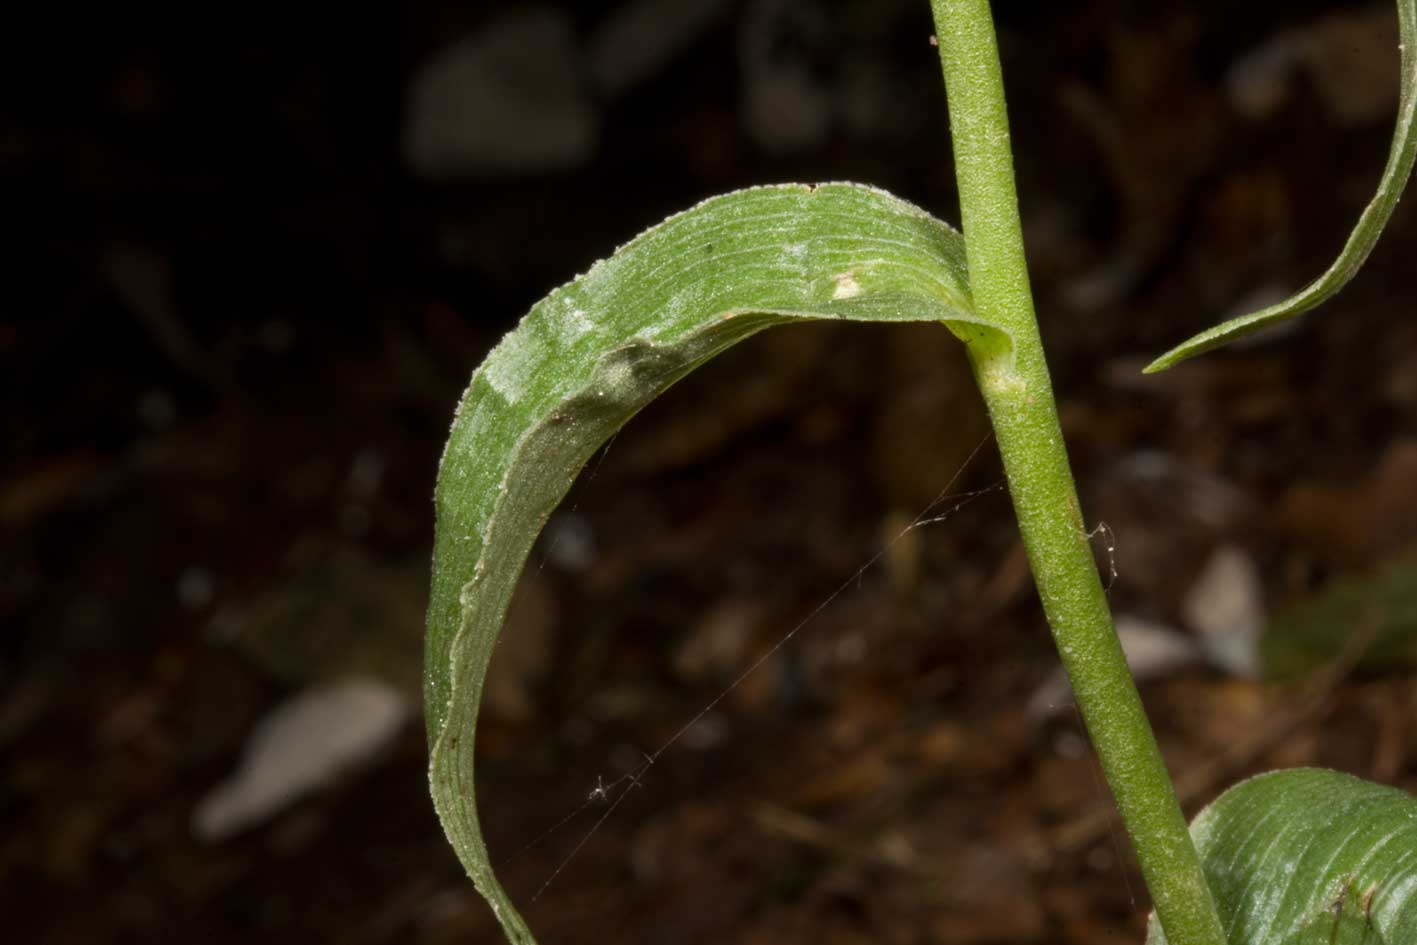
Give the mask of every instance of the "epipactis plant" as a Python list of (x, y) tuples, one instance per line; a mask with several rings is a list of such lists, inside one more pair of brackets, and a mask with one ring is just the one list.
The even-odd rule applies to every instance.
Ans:
[[(436, 489), (437, 524), (426, 645), (425, 699), (433, 800), (451, 844), (513, 944), (536, 941), (494, 874), (480, 830), (473, 787), (474, 736), (485, 674), (516, 582), (541, 528), (592, 454), (640, 409), (680, 378), (726, 348), (770, 326), (812, 319), (940, 323), (962, 342), (989, 412), (1044, 613), (1154, 901), (1148, 945), (1412, 945), (1417, 942), (1417, 801), (1403, 792), (1321, 769), (1270, 773), (1231, 788), (1187, 827), (1112, 624), (1073, 483), (1035, 316), (1024, 256), (998, 51), (988, 0), (931, 0), (951, 119), (963, 234), (905, 202), (870, 187), (845, 183), (759, 187), (716, 197), (658, 224), (537, 304), (477, 369), (456, 414)], [(1394, 209), (1417, 151), (1417, 0), (1399, 0), (1401, 90), (1396, 132), (1379, 188), (1332, 268), (1289, 300), (1207, 330), (1160, 357), (1147, 370), (1159, 370), (1306, 311), (1333, 295), (1357, 272)]]

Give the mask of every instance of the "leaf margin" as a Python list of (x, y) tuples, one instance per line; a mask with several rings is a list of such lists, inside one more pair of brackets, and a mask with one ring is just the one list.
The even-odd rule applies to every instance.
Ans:
[(1288, 298), (1254, 312), (1235, 317), (1203, 331), (1166, 351), (1141, 370), (1144, 374), (1159, 373), (1189, 359), (1224, 346), (1301, 315), (1333, 297), (1352, 280), (1363, 266), (1395, 209), (1411, 175), (1417, 152), (1417, 0), (1397, 0), (1400, 40), (1399, 107), (1389, 154), (1374, 197), (1368, 202), (1336, 259), (1322, 275)]

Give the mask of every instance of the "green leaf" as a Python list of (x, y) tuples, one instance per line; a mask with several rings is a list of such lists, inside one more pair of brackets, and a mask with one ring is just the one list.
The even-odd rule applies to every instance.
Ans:
[(1375, 195), (1362, 213), (1339, 256), (1325, 273), (1290, 298), (1255, 312), (1232, 319), (1198, 334), (1163, 354), (1144, 369), (1144, 373), (1159, 372), (1197, 355), (1217, 348), (1313, 309), (1339, 292), (1356, 274), (1366, 260), (1393, 212), (1411, 173), (1417, 152), (1417, 47), (1417, 0), (1398, 0), (1400, 47), (1400, 87), (1398, 112), (1389, 156)]
[[(1403, 791), (1324, 769), (1297, 769), (1264, 774), (1232, 787), (1198, 815), (1190, 828), (1231, 945), (1409, 945), (1417, 941), (1417, 799)], [(1166, 938), (1153, 916), (1146, 945), (1166, 945)]]
[(515, 584), (538, 533), (583, 466), (605, 440), (664, 389), (717, 353), (766, 327), (802, 320), (941, 321), (967, 342), (1006, 354), (1011, 339), (971, 314), (961, 235), (921, 210), (876, 189), (849, 184), (755, 188), (714, 198), (647, 231), (609, 258), (539, 302), (478, 368), (460, 405), (447, 443), (436, 490), (437, 525), (426, 642), (424, 692), (431, 751), (430, 775), (435, 806), (452, 845), (514, 944), (535, 941), (495, 877), (481, 836), (473, 788), (474, 729), (486, 670)]
[(1410, 555), (1387, 562), (1373, 574), (1343, 575), (1328, 582), (1317, 594), (1276, 614), (1266, 627), (1260, 642), (1260, 662), (1266, 676), (1282, 678), (1308, 672), (1342, 658), (1354, 634), (1362, 634), (1362, 649), (1356, 666), (1366, 671), (1386, 671), (1417, 664), (1417, 556)]

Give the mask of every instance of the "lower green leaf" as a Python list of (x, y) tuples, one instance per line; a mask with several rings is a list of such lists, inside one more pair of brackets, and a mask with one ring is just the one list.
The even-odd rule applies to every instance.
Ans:
[(435, 805), (451, 844), (512, 942), (522, 945), (535, 940), (493, 873), (481, 833), (473, 786), (474, 735), (485, 674), (515, 584), (535, 539), (577, 474), (602, 443), (656, 396), (707, 359), (766, 327), (809, 319), (943, 322), (967, 343), (1008, 355), (1013, 345), (1004, 332), (981, 322), (971, 310), (961, 235), (923, 211), (874, 188), (848, 184), (756, 188), (711, 199), (651, 229), (539, 303), (478, 367), (457, 413), (440, 469), (436, 493), (437, 524), (425, 652), (424, 698), (431, 749), (430, 777)]
[[(1410, 945), (1417, 942), (1417, 799), (1405, 792), (1327, 769), (1296, 769), (1265, 774), (1234, 786), (1199, 814), (1190, 828), (1231, 945)], [(1146, 945), (1166, 945), (1166, 937), (1153, 917)]]

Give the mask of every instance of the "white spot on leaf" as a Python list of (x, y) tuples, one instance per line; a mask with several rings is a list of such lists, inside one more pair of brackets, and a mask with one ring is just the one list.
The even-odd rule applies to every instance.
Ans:
[(541, 358), (539, 340), (533, 333), (533, 325), (525, 320), (518, 328), (506, 335), (485, 361), (481, 370), (494, 390), (510, 404), (514, 404), (520, 399), (528, 379), (532, 376), (534, 367)]
[(853, 298), (859, 296), (862, 290), (853, 273), (848, 271), (834, 275), (835, 287), (833, 294), (833, 300), (841, 300)]

